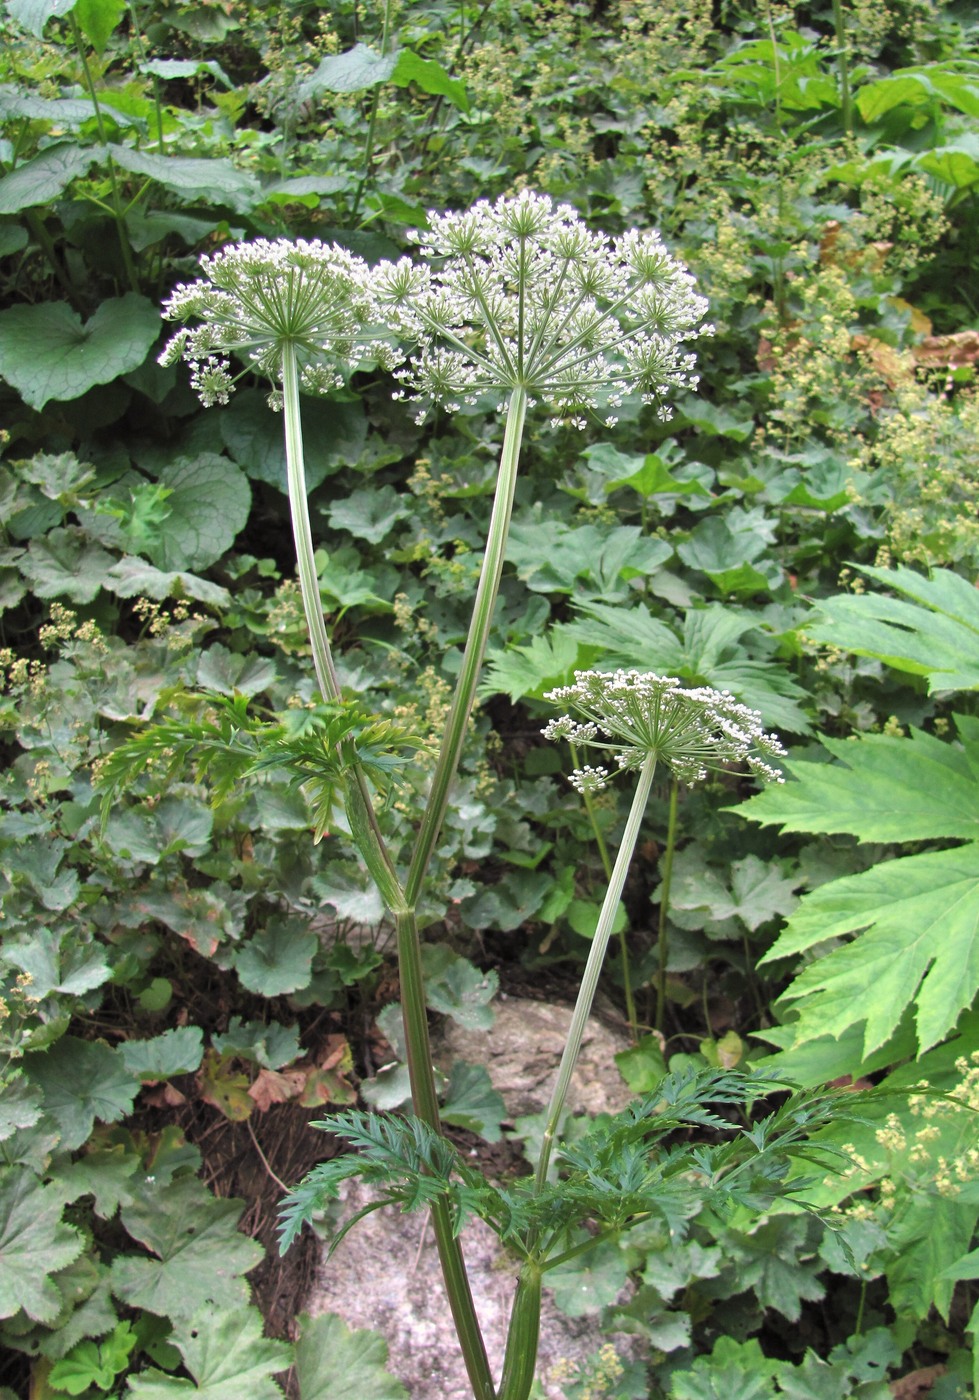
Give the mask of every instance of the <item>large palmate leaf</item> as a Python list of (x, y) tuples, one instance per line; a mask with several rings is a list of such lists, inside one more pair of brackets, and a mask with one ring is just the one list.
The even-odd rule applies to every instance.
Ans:
[(859, 571), (902, 597), (884, 593), (845, 594), (819, 601), (817, 621), (806, 629), (810, 637), (858, 655), (874, 657), (901, 671), (927, 677), (929, 692), (979, 688), (979, 592), (969, 581), (947, 569), (935, 569), (928, 578), (907, 568), (887, 569), (864, 567)]
[(139, 1084), (126, 1067), (118, 1050), (99, 1042), (82, 1040), (71, 1036), (65, 1036), (41, 1055), (33, 1056), (26, 1062), (25, 1072), (33, 1084), (43, 1091), (46, 1117), (60, 1130), (62, 1149), (79, 1148), (91, 1134), (96, 1119), (107, 1123), (116, 1122), (130, 1112)]
[(805, 896), (765, 961), (806, 952), (831, 939), (850, 939), (809, 963), (783, 996), (794, 1013), (789, 1026), (796, 1046), (825, 1036), (838, 1037), (863, 1022), (862, 1052), (865, 1057), (894, 1035), (906, 1010), (913, 1006), (919, 1051), (933, 1046), (953, 1028), (960, 1013), (973, 1002), (979, 980), (979, 720), (958, 717), (960, 744), (947, 744), (916, 730), (910, 738), (872, 734), (853, 741), (826, 741), (826, 748), (841, 761), (834, 764), (791, 761), (785, 767), (793, 781), (760, 794), (736, 810), (754, 820), (790, 830), (850, 833), (862, 841), (910, 841), (964, 838), (970, 843), (950, 849), (928, 851), (878, 863), (869, 870), (824, 884)]
[(121, 1220), (129, 1234), (146, 1246), (157, 1258), (142, 1258), (129, 1254), (118, 1256), (112, 1266), (112, 1292), (129, 1305), (186, 1321), (203, 1308), (241, 1309), (248, 1303), (248, 1287), (242, 1276), (259, 1263), (264, 1254), (260, 1245), (238, 1233), (236, 1226), (244, 1205), (240, 1200), (215, 1198), (195, 1176), (179, 1176), (163, 1189), (152, 1183), (132, 1205), (123, 1208)]
[(282, 1400), (282, 1392), (272, 1376), (288, 1368), (292, 1359), (292, 1349), (287, 1343), (271, 1340), (263, 1336), (261, 1315), (255, 1307), (241, 1306), (231, 1311), (202, 1310), (189, 1324), (177, 1329), (173, 1338), (193, 1379), (176, 1378), (153, 1369), (129, 1378), (127, 1394), (138, 1400), (180, 1400), (195, 1396), (200, 1400), (276, 1400)]
[(863, 841), (914, 841), (934, 839), (979, 839), (979, 720), (958, 715), (955, 720), (963, 746), (945, 743), (924, 732), (912, 729), (910, 738), (875, 733), (850, 740), (823, 740), (823, 746), (840, 761), (834, 764), (790, 760), (784, 764), (785, 774), (795, 781), (768, 788), (736, 811), (766, 825), (780, 825), (784, 830), (829, 833), (848, 833)]
[(62, 1222), (63, 1198), (55, 1187), (44, 1187), (30, 1170), (20, 1167), (0, 1168), (0, 1317), (10, 1317), (21, 1309), (38, 1322), (52, 1322), (62, 1308), (62, 1295), (49, 1276), (77, 1259), (85, 1242), (77, 1231)]
[(299, 1320), (301, 1331), (296, 1347), (295, 1366), (301, 1400), (407, 1400), (407, 1393), (402, 1384), (386, 1371), (387, 1345), (378, 1334), (365, 1330), (350, 1330), (339, 1316), (328, 1313), (315, 1318), (302, 1315)]
[(50, 400), (72, 400), (97, 384), (105, 384), (140, 366), (160, 333), (159, 312), (152, 302), (136, 293), (127, 293), (124, 297), (105, 300), (85, 324), (69, 304), (61, 302), (43, 302), (32, 305), (15, 305), (0, 313), (0, 375), (17, 390), (28, 405), (39, 410)]
[(33, 158), (20, 164), (0, 180), (0, 214), (7, 215), (51, 201), (61, 194), (71, 181), (88, 170), (98, 157), (98, 150), (78, 145), (75, 141), (62, 141), (46, 147)]
[(192, 458), (181, 457), (165, 465), (158, 482), (168, 491), (166, 499), (167, 517), (158, 540), (146, 550), (155, 565), (163, 570), (196, 570), (209, 567), (230, 549), (237, 535), (247, 521), (251, 503), (251, 488), (245, 475), (237, 465), (219, 454), (206, 452)]
[(895, 1031), (906, 1007), (913, 1002), (920, 1050), (933, 1046), (954, 1027), (960, 1012), (972, 1003), (979, 985), (979, 843), (950, 850), (925, 853), (878, 864), (868, 871), (825, 884), (805, 897), (780, 938), (762, 962), (806, 950), (830, 939), (855, 934), (859, 936), (809, 963), (784, 995), (799, 1016), (791, 1023), (796, 1045), (823, 1036), (837, 1036), (858, 1021), (865, 1021), (864, 1056), (885, 1043)]
[(113, 144), (109, 149), (116, 164), (136, 175), (153, 179), (188, 202), (205, 199), (213, 205), (225, 203), (237, 212), (248, 212), (260, 198), (259, 185), (254, 175), (236, 167), (228, 160), (217, 158), (200, 158), (164, 155)]

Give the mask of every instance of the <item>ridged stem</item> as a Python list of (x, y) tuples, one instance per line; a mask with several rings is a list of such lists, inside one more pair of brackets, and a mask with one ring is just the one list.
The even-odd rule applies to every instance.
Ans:
[(658, 918), (656, 1002), (655, 1029), (662, 1032), (665, 1014), (668, 943), (667, 918), (669, 908), (673, 863), (676, 840), (678, 804), (678, 781), (673, 777), (670, 788), (668, 826)]
[(513, 389), (508, 409), (496, 491), (484, 556), (469, 633), (429, 795), (410, 862), (404, 890), (409, 907), (415, 907), (435, 848), (447, 808), (449, 790), (458, 768), (500, 584), (512, 510), (527, 403), (526, 390)]
[(656, 756), (651, 753), (644, 761), (613, 869), (580, 987), (545, 1122), (545, 1129), (535, 1176), (535, 1191), (540, 1192), (546, 1183), (551, 1152), (592, 1006), (619, 903), (638, 838), (656, 769)]

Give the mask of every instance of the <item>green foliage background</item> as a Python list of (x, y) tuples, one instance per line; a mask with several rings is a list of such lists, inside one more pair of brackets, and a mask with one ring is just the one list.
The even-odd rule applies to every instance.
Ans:
[[(415, 425), (382, 376), (360, 375), (333, 399), (303, 405), (318, 569), (350, 707), (336, 714), (315, 705), (289, 531), (280, 425), (260, 384), (243, 383), (227, 409), (203, 412), (179, 372), (158, 367), (160, 299), (223, 241), (278, 236), (332, 238), (371, 259), (400, 254), (426, 213), (531, 185), (577, 207), (597, 229), (656, 225), (708, 296), (715, 333), (698, 347), (702, 383), (665, 426), (628, 401), (614, 431), (532, 428), (483, 689), (426, 909), (431, 1011), (485, 1028), (500, 973), (557, 978), (581, 964), (604, 882), (593, 826), (614, 846), (625, 813), (611, 793), (585, 812), (539, 739), (544, 692), (584, 665), (637, 666), (734, 691), (791, 744), (787, 786), (752, 798), (735, 774), (683, 799), (668, 909), (668, 1042), (644, 1038), (620, 1068), (638, 1093), (669, 1070), (758, 1061), (811, 1085), (873, 1074), (904, 1090), (921, 1080), (979, 1105), (968, 1057), (979, 1051), (976, 871), (977, 265), (979, 54), (970, 6), (917, 0), (879, 4), (409, 3), (388, 6), (6, 0), (0, 61), (0, 740), (1, 744), (0, 1317), (11, 1385), (35, 1396), (276, 1396), (289, 1366), (302, 1397), (400, 1394), (377, 1340), (318, 1318), (288, 1343), (265, 1339), (246, 1281), (263, 1251), (236, 1229), (244, 1204), (212, 1196), (200, 1180), (201, 1153), (159, 1107), (182, 1097), (261, 1136), (270, 1105), (402, 1104), (402, 1070), (372, 1074), (378, 1042), (399, 1055), (388, 928), (372, 881), (330, 823), (311, 841), (322, 795), (255, 753), (308, 754), (331, 724), (379, 745), (437, 731), (460, 655), (492, 490), (499, 422), (479, 408)], [(836, 1134), (855, 1166), (820, 1189), (843, 1203), (850, 1254), (803, 1216), (698, 1217), (680, 1246), (651, 1227), (588, 1257), (587, 1306), (648, 1340), (650, 1369), (620, 1382), (650, 1396), (884, 1395), (888, 1373), (947, 1357), (936, 1397), (968, 1394), (979, 1182), (970, 1114), (950, 1108), (928, 1130), (906, 1094), (888, 1120)], [(623, 909), (645, 1016), (652, 1016), (668, 795), (660, 793)], [(481, 1066), (457, 1066), (445, 1086), (445, 1121), (496, 1141), (506, 1115)], [(386, 782), (393, 846), (407, 844), (429, 760), (425, 745)], [(115, 755), (152, 717), (166, 741)], [(616, 1312), (613, 1298), (629, 1272), (638, 1291)], [(114, 794), (103, 821), (98, 782)]]

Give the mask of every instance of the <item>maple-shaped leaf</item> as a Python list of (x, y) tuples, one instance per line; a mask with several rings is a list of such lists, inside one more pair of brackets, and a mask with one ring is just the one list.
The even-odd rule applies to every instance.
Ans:
[(938, 839), (979, 839), (979, 721), (961, 716), (955, 718), (962, 746), (942, 741), (923, 731), (911, 729), (910, 740), (899, 735), (869, 734), (846, 740), (822, 740), (823, 747), (839, 761), (834, 764), (809, 760), (790, 760), (782, 764), (787, 778), (797, 780), (771, 786), (733, 810), (765, 825), (779, 825), (786, 831), (853, 834), (862, 842), (896, 842)]
[(248, 1287), (242, 1276), (256, 1266), (264, 1255), (260, 1245), (238, 1233), (236, 1226), (243, 1209), (243, 1201), (213, 1197), (195, 1176), (179, 1176), (161, 1190), (158, 1183), (151, 1183), (131, 1205), (123, 1207), (120, 1219), (130, 1235), (148, 1248), (156, 1258), (119, 1255), (112, 1265), (112, 1288), (115, 1295), (130, 1305), (185, 1321), (203, 1308), (243, 1308), (248, 1302)]
[(776, 792), (770, 788), (735, 810), (743, 815), (792, 830), (851, 833), (863, 841), (909, 841), (972, 838), (968, 844), (885, 860), (863, 872), (826, 883), (804, 896), (764, 962), (802, 953), (832, 939), (850, 939), (807, 965), (782, 997), (794, 1014), (788, 1025), (797, 1046), (822, 1037), (838, 1037), (863, 1022), (863, 1056), (868, 1056), (894, 1034), (906, 1010), (913, 1006), (920, 1053), (939, 1042), (974, 999), (979, 983), (979, 720), (957, 716), (960, 744), (943, 742), (918, 730), (909, 738), (874, 734), (850, 741), (824, 741), (840, 763), (788, 762), (787, 769), (793, 780)]
[(176, 1345), (193, 1380), (171, 1376), (157, 1370), (149, 1370), (129, 1377), (127, 1394), (137, 1400), (179, 1400), (183, 1397), (196, 1397), (200, 1400), (276, 1400), (282, 1400), (282, 1391), (271, 1377), (288, 1368), (292, 1360), (292, 1347), (285, 1343), (268, 1339), (263, 1335), (261, 1315), (255, 1307), (241, 1305), (231, 1310), (202, 1309), (187, 1325), (177, 1328), (171, 1340)]
[(888, 569), (865, 567), (859, 571), (903, 597), (882, 593), (845, 594), (819, 601), (819, 621), (805, 629), (812, 638), (858, 655), (875, 657), (898, 670), (927, 677), (929, 692), (979, 688), (979, 592), (971, 582), (947, 569), (935, 569), (928, 578), (908, 568)]
[(299, 1319), (301, 1331), (296, 1348), (296, 1372), (301, 1400), (404, 1400), (408, 1400), (404, 1386), (386, 1371), (387, 1345), (379, 1335), (367, 1330), (350, 1330), (339, 1316), (329, 1313), (313, 1318), (303, 1315)]
[(71, 1263), (82, 1253), (84, 1242), (79, 1232), (62, 1222), (63, 1196), (55, 1186), (44, 1187), (31, 1170), (19, 1167), (0, 1168), (0, 1317), (11, 1317), (21, 1309), (35, 1322), (52, 1323), (63, 1307), (63, 1296), (50, 1276)]
[(762, 961), (771, 961), (851, 933), (859, 936), (815, 959), (803, 970), (783, 996), (799, 1014), (791, 1026), (797, 1045), (822, 1036), (836, 1036), (860, 1020), (865, 1022), (863, 1052), (865, 1057), (891, 1037), (906, 1007), (913, 1002), (920, 1051), (932, 1047), (953, 1028), (961, 1011), (971, 1004), (979, 987), (979, 842), (950, 850), (924, 853), (881, 863), (862, 873), (831, 882), (806, 895), (778, 941)]

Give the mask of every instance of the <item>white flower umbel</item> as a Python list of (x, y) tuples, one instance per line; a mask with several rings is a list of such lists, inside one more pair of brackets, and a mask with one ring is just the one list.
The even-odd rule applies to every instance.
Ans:
[[(764, 731), (760, 714), (735, 701), (730, 694), (709, 688), (683, 689), (677, 679), (629, 670), (612, 672), (578, 671), (573, 684), (553, 689), (544, 698), (569, 707), (573, 712), (551, 722), (543, 730), (545, 737), (611, 751), (621, 770), (638, 770), (639, 778), (589, 953), (547, 1117), (535, 1180), (539, 1191), (546, 1181), (551, 1151), (590, 1011), (657, 766), (663, 762), (681, 782), (692, 783), (704, 779), (708, 771), (744, 761), (760, 776), (782, 782), (781, 774), (768, 760), (785, 754), (778, 738)], [(604, 786), (609, 776), (605, 769), (586, 767), (576, 770), (571, 782), (586, 794)]]
[(681, 342), (699, 329), (707, 303), (694, 292), (692, 276), (668, 253), (656, 231), (631, 231), (615, 239), (590, 231), (571, 205), (554, 206), (548, 197), (525, 191), (492, 204), (482, 200), (464, 213), (430, 214), (430, 229), (413, 235), (427, 263), (415, 263), (407, 258), (375, 269), (374, 289), (397, 329), (420, 346), (407, 369), (398, 372), (407, 392), (425, 406), (434, 401), (454, 410), (488, 393), (504, 396), (518, 388), (549, 407), (555, 418), (584, 426), (584, 413), (597, 412), (610, 423), (626, 395), (637, 393), (668, 419), (667, 394), (696, 385), (692, 356), (682, 351)]
[[(679, 781), (690, 784), (703, 780), (709, 771), (744, 763), (762, 778), (782, 782), (781, 774), (769, 760), (785, 755), (777, 736), (765, 732), (760, 714), (735, 700), (731, 694), (707, 687), (683, 689), (678, 679), (630, 670), (612, 672), (576, 671), (574, 684), (553, 689), (544, 698), (566, 706), (585, 719), (583, 724), (568, 715), (550, 722), (542, 732), (548, 739), (567, 739), (574, 744), (611, 751), (620, 769), (640, 769), (648, 758), (667, 764)], [(572, 785), (592, 791), (605, 784), (608, 775), (603, 769), (584, 768), (574, 771)]]
[(301, 387), (313, 393), (329, 392), (343, 384), (340, 365), (351, 371), (367, 360), (390, 365), (397, 357), (376, 329), (376, 304), (370, 289), (371, 277), (365, 262), (336, 245), (280, 239), (236, 244), (199, 260), (204, 277), (193, 284), (178, 286), (163, 307), (167, 320), (200, 323), (176, 332), (159, 358), (162, 365), (185, 359), (191, 367), (191, 382), (206, 406), (226, 403), (235, 383), (231, 359), (272, 381), (272, 403), (283, 408), (288, 486), (301, 588), (319, 687), (325, 699), (338, 699), (340, 689), (322, 613), (307, 503), (299, 397)]
[(283, 346), (292, 347), (304, 390), (322, 394), (342, 385), (338, 364), (354, 369), (366, 361), (391, 367), (398, 359), (376, 326), (377, 315), (367, 263), (338, 246), (312, 241), (279, 239), (237, 244), (201, 258), (202, 280), (177, 287), (163, 307), (168, 320), (200, 322), (173, 335), (159, 359), (162, 365), (185, 359), (191, 367), (193, 386), (206, 406), (226, 403), (235, 383), (231, 359), (281, 386)]

